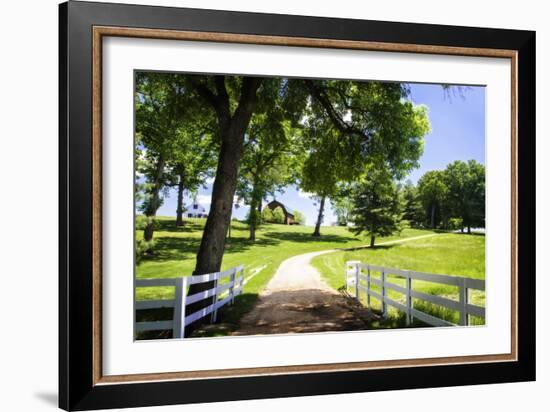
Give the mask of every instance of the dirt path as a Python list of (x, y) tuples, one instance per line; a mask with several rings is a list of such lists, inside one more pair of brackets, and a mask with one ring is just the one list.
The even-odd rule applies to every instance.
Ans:
[(233, 335), (244, 335), (338, 331), (364, 329), (368, 320), (372, 317), (371, 313), (328, 286), (315, 268), (309, 264), (313, 257), (334, 251), (328, 250), (299, 255), (288, 259), (282, 263), (273, 277), (259, 297), (258, 301), (250, 312), (241, 319), (240, 327)]
[[(259, 298), (252, 310), (241, 319), (239, 329), (232, 335), (248, 335), (334, 331), (356, 330), (365, 329), (367, 322), (376, 315), (328, 286), (319, 273), (310, 263), (312, 258), (327, 253), (335, 252), (335, 250), (326, 250), (298, 255), (283, 261), (277, 271), (264, 290), (260, 293)], [(379, 244), (392, 244), (434, 236), (436, 234), (432, 234), (385, 242)], [(363, 247), (351, 248), (358, 249)]]

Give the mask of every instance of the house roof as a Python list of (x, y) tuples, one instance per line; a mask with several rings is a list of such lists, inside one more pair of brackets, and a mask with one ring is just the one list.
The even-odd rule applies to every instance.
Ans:
[[(185, 210), (189, 212), (197, 210), (205, 211), (209, 210), (203, 205), (198, 203), (191, 203), (193, 204), (185, 205), (184, 206)], [(193, 208), (196, 204), (197, 208)]]
[(272, 210), (276, 208), (277, 207), (281, 207), (286, 215), (290, 215), (290, 216), (294, 217), (294, 210), (288, 207), (282, 203), (276, 200), (272, 200), (274, 201), (269, 202), (267, 206), (271, 208)]

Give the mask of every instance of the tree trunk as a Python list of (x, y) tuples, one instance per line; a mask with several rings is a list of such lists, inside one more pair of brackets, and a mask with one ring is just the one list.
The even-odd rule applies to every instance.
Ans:
[(182, 172), (179, 177), (178, 188), (177, 202), (176, 219), (176, 226), (183, 226), (183, 204), (184, 182), (184, 173)]
[(146, 211), (145, 210), (145, 215), (150, 218), (144, 230), (144, 241), (150, 241), (153, 239), (154, 231), (154, 223), (153, 219), (156, 215), (156, 213), (159, 207), (159, 196), (162, 185), (161, 181), (165, 163), (164, 156), (161, 154), (158, 159), (154, 178), (153, 187), (150, 196), (148, 207)]
[[(239, 161), (242, 153), (243, 140), (231, 140), (222, 143), (215, 181), (213, 182), (212, 202), (207, 220), (205, 225), (199, 250), (197, 254), (194, 275), (208, 274), (220, 271), (224, 252), (226, 238), (230, 224), (233, 200), (236, 186)], [(211, 304), (214, 298), (210, 297), (187, 306), (186, 313), (191, 314)], [(191, 285), (188, 294), (190, 295), (210, 289), (214, 286), (214, 281)], [(205, 318), (185, 328), (187, 337), (201, 324), (209, 319)]]
[(249, 219), (249, 239), (250, 241), (255, 242), (256, 238), (256, 234), (257, 214), (257, 209), (256, 202), (253, 198), (250, 206)]
[(371, 235), (370, 240), (370, 247), (373, 248), (374, 248), (375, 244), (375, 235)]
[(314, 232), (313, 231), (313, 236), (317, 236), (316, 237), (320, 236), (320, 229), (323, 218), (324, 207), (325, 203), (326, 196), (322, 196), (321, 198), (318, 216)]
[[(208, 217), (204, 228), (200, 246), (196, 259), (196, 266), (192, 275), (196, 276), (220, 271), (224, 252), (226, 237), (230, 223), (234, 196), (237, 182), (239, 164), (243, 153), (244, 137), (257, 102), (256, 92), (261, 84), (261, 79), (249, 77), (242, 80), (240, 101), (232, 117), (229, 112), (229, 102), (221, 77), (216, 79), (219, 90), (217, 97), (211, 97), (214, 101), (213, 106), (216, 111), (221, 140), (220, 153), (212, 193), (212, 201)], [(192, 313), (211, 304), (214, 299), (208, 298), (187, 306), (187, 313)], [(190, 285), (189, 295), (210, 289), (214, 286), (214, 282)], [(190, 335), (199, 322), (186, 329), (186, 336)]]
[(223, 142), (212, 192), (212, 202), (204, 230), (196, 260), (196, 264), (194, 275), (197, 275), (216, 272), (220, 270), (222, 261), (225, 243), (225, 238), (231, 217), (234, 193), (235, 193), (239, 162), (242, 154), (243, 144), (242, 140), (233, 139), (237, 141)]
[(432, 203), (431, 212), (431, 217), (430, 226), (433, 228), (431, 229), (435, 229), (435, 217), (436, 207), (435, 203)]
[(250, 206), (249, 219), (249, 241), (256, 241), (256, 232), (259, 221), (261, 217), (261, 197), (258, 192), (257, 181), (254, 181), (252, 191), (251, 202)]
[(471, 228), (470, 224), (468, 224), (467, 229), (467, 233), (470, 234), (471, 234)]
[(258, 214), (260, 225), (262, 222), (262, 198), (260, 198), (258, 202)]

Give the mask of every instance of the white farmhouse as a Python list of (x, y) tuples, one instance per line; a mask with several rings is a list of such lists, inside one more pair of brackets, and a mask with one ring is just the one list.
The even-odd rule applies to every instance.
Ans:
[(196, 203), (192, 203), (194, 204), (183, 206), (185, 207), (186, 215), (189, 218), (207, 218), (208, 216), (208, 210), (203, 205)]

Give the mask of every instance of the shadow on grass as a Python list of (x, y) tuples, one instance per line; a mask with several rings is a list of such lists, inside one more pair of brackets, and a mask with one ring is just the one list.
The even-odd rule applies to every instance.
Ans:
[[(226, 239), (225, 254), (241, 253), (247, 251), (252, 247), (257, 248), (276, 246), (284, 242), (307, 243), (344, 243), (357, 240), (354, 236), (322, 235), (319, 237), (314, 237), (308, 233), (296, 233), (269, 231), (255, 241), (251, 241), (245, 238), (237, 237)], [(195, 255), (199, 249), (201, 241), (200, 237), (195, 238), (165, 235), (155, 237), (154, 253), (143, 257), (142, 262), (159, 262), (171, 260), (185, 259)], [(185, 226), (181, 227), (176, 227), (174, 221), (168, 220), (159, 220), (157, 232), (180, 233), (202, 231), (203, 225), (192, 222), (185, 222)]]
[(342, 248), (339, 250), (346, 251), (355, 251), (367, 249), (376, 250), (388, 250), (393, 248), (397, 246), (399, 246), (399, 244), (389, 244), (387, 245), (376, 245), (372, 247), (368, 246), (359, 246), (346, 248)]
[(485, 237), (485, 233), (473, 232), (469, 234), (466, 232), (452, 232), (453, 234), (469, 236), (476, 237)]
[[(206, 337), (225, 336), (238, 329), (240, 320), (245, 314), (251, 310), (258, 298), (258, 294), (254, 293), (244, 293), (236, 297), (232, 306), (228, 304), (218, 310), (218, 322), (208, 325), (209, 315), (202, 319), (205, 323), (199, 326), (193, 333), (191, 337)], [(173, 308), (161, 308), (159, 309), (152, 309), (136, 310), (136, 322), (148, 322), (169, 320), (173, 319)], [(167, 339), (172, 338), (172, 330), (159, 330), (155, 331), (137, 332), (136, 340)]]
[(302, 243), (344, 243), (357, 240), (357, 238), (352, 236), (326, 235), (322, 235), (318, 237), (315, 237), (308, 233), (279, 232), (268, 232), (263, 235), (266, 237), (280, 241)]

